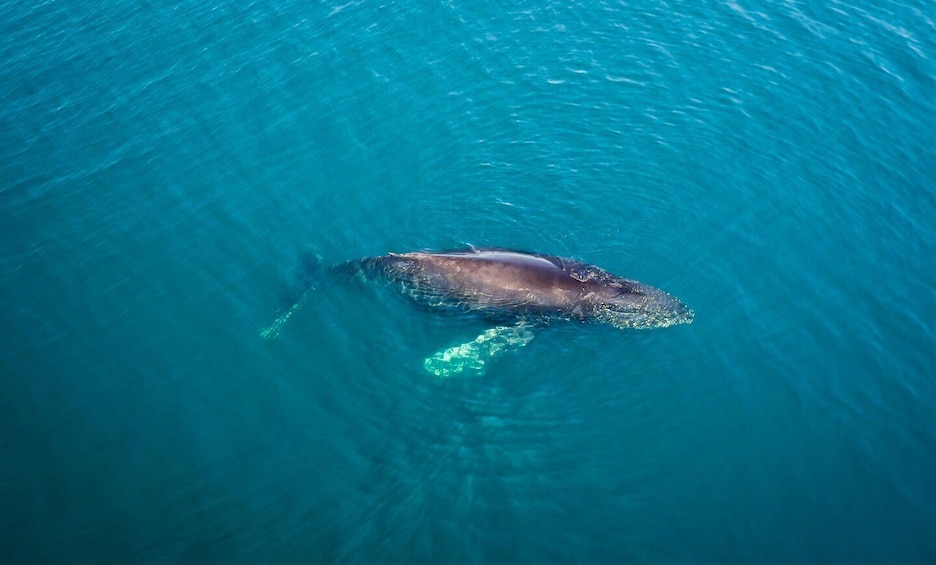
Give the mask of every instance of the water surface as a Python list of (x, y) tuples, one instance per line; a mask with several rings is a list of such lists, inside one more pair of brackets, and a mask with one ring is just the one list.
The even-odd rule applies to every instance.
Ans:
[[(936, 359), (934, 264), (936, 253), (936, 107), (936, 9), (928, 2), (658, 2), (377, 4), (373, 3), (139, 3), (114, 0), (92, 6), (68, 1), (0, 5), (0, 279), (3, 382), (0, 391), (0, 554), (6, 561), (585, 562), (931, 562), (936, 560)], [(421, 368), (426, 355), (482, 333), (484, 321), (431, 315), (375, 285), (323, 281), (272, 342), (258, 334), (302, 290), (296, 270), (305, 251), (332, 263), (393, 251), (470, 245), (516, 248), (578, 258), (671, 292), (697, 311), (693, 325), (643, 332), (574, 324), (546, 328), (523, 350), (503, 356), (482, 378), (439, 381)]]

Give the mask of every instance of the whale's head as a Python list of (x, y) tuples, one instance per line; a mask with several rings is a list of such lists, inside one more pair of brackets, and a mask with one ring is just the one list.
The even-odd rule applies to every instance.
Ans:
[(609, 292), (605, 293), (597, 310), (598, 318), (619, 328), (633, 328), (637, 329), (658, 328), (691, 323), (694, 317), (694, 312), (677, 298), (659, 289), (632, 280), (621, 280), (619, 284), (613, 284)]

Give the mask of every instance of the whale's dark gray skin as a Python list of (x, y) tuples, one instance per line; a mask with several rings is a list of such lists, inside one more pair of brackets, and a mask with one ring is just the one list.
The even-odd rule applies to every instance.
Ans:
[(676, 298), (661, 290), (638, 282), (613, 275), (598, 267), (570, 259), (501, 249), (473, 249), (442, 252), (423, 251), (366, 258), (352, 264), (366, 275), (378, 275), (398, 284), (406, 294), (429, 306), (452, 307), (497, 316), (509, 315), (521, 319), (557, 318), (604, 322), (620, 328), (657, 328), (692, 322), (694, 313)]

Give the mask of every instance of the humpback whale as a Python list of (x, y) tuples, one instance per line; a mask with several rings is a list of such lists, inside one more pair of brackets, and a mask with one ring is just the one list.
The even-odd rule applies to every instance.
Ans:
[[(695, 313), (675, 297), (660, 289), (612, 274), (596, 266), (572, 259), (497, 248), (470, 248), (456, 251), (421, 251), (370, 257), (338, 265), (333, 269), (359, 275), (368, 280), (376, 278), (390, 282), (413, 300), (430, 308), (475, 313), (492, 320), (506, 323), (489, 329), (469, 342), (445, 349), (426, 359), (424, 366), (428, 372), (441, 376), (451, 376), (467, 372), (481, 373), (487, 362), (506, 351), (523, 346), (532, 339), (534, 327), (554, 319), (602, 322), (623, 329), (661, 328), (692, 322)], [(281, 325), (300, 307), (301, 299), (262, 333), (266, 338), (275, 336)]]

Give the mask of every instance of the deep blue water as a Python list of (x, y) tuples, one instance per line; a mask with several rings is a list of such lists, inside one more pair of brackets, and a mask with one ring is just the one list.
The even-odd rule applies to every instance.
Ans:
[[(0, 558), (5, 562), (241, 561), (246, 562), (936, 562), (936, 60), (936, 4), (923, 0), (513, 3), (88, 2), (60, 1), (0, 3), (0, 295), (3, 299), (0, 406)], [(274, 341), (258, 335), (297, 296), (299, 256), (312, 251), (328, 264), (392, 251), (469, 245), (511, 247), (582, 259), (673, 293), (697, 311), (694, 324), (644, 332), (573, 323), (544, 328), (529, 345), (496, 361), (483, 377), (438, 380), (421, 368), (426, 355), (479, 334), (484, 321), (432, 315), (361, 281), (322, 281)]]

